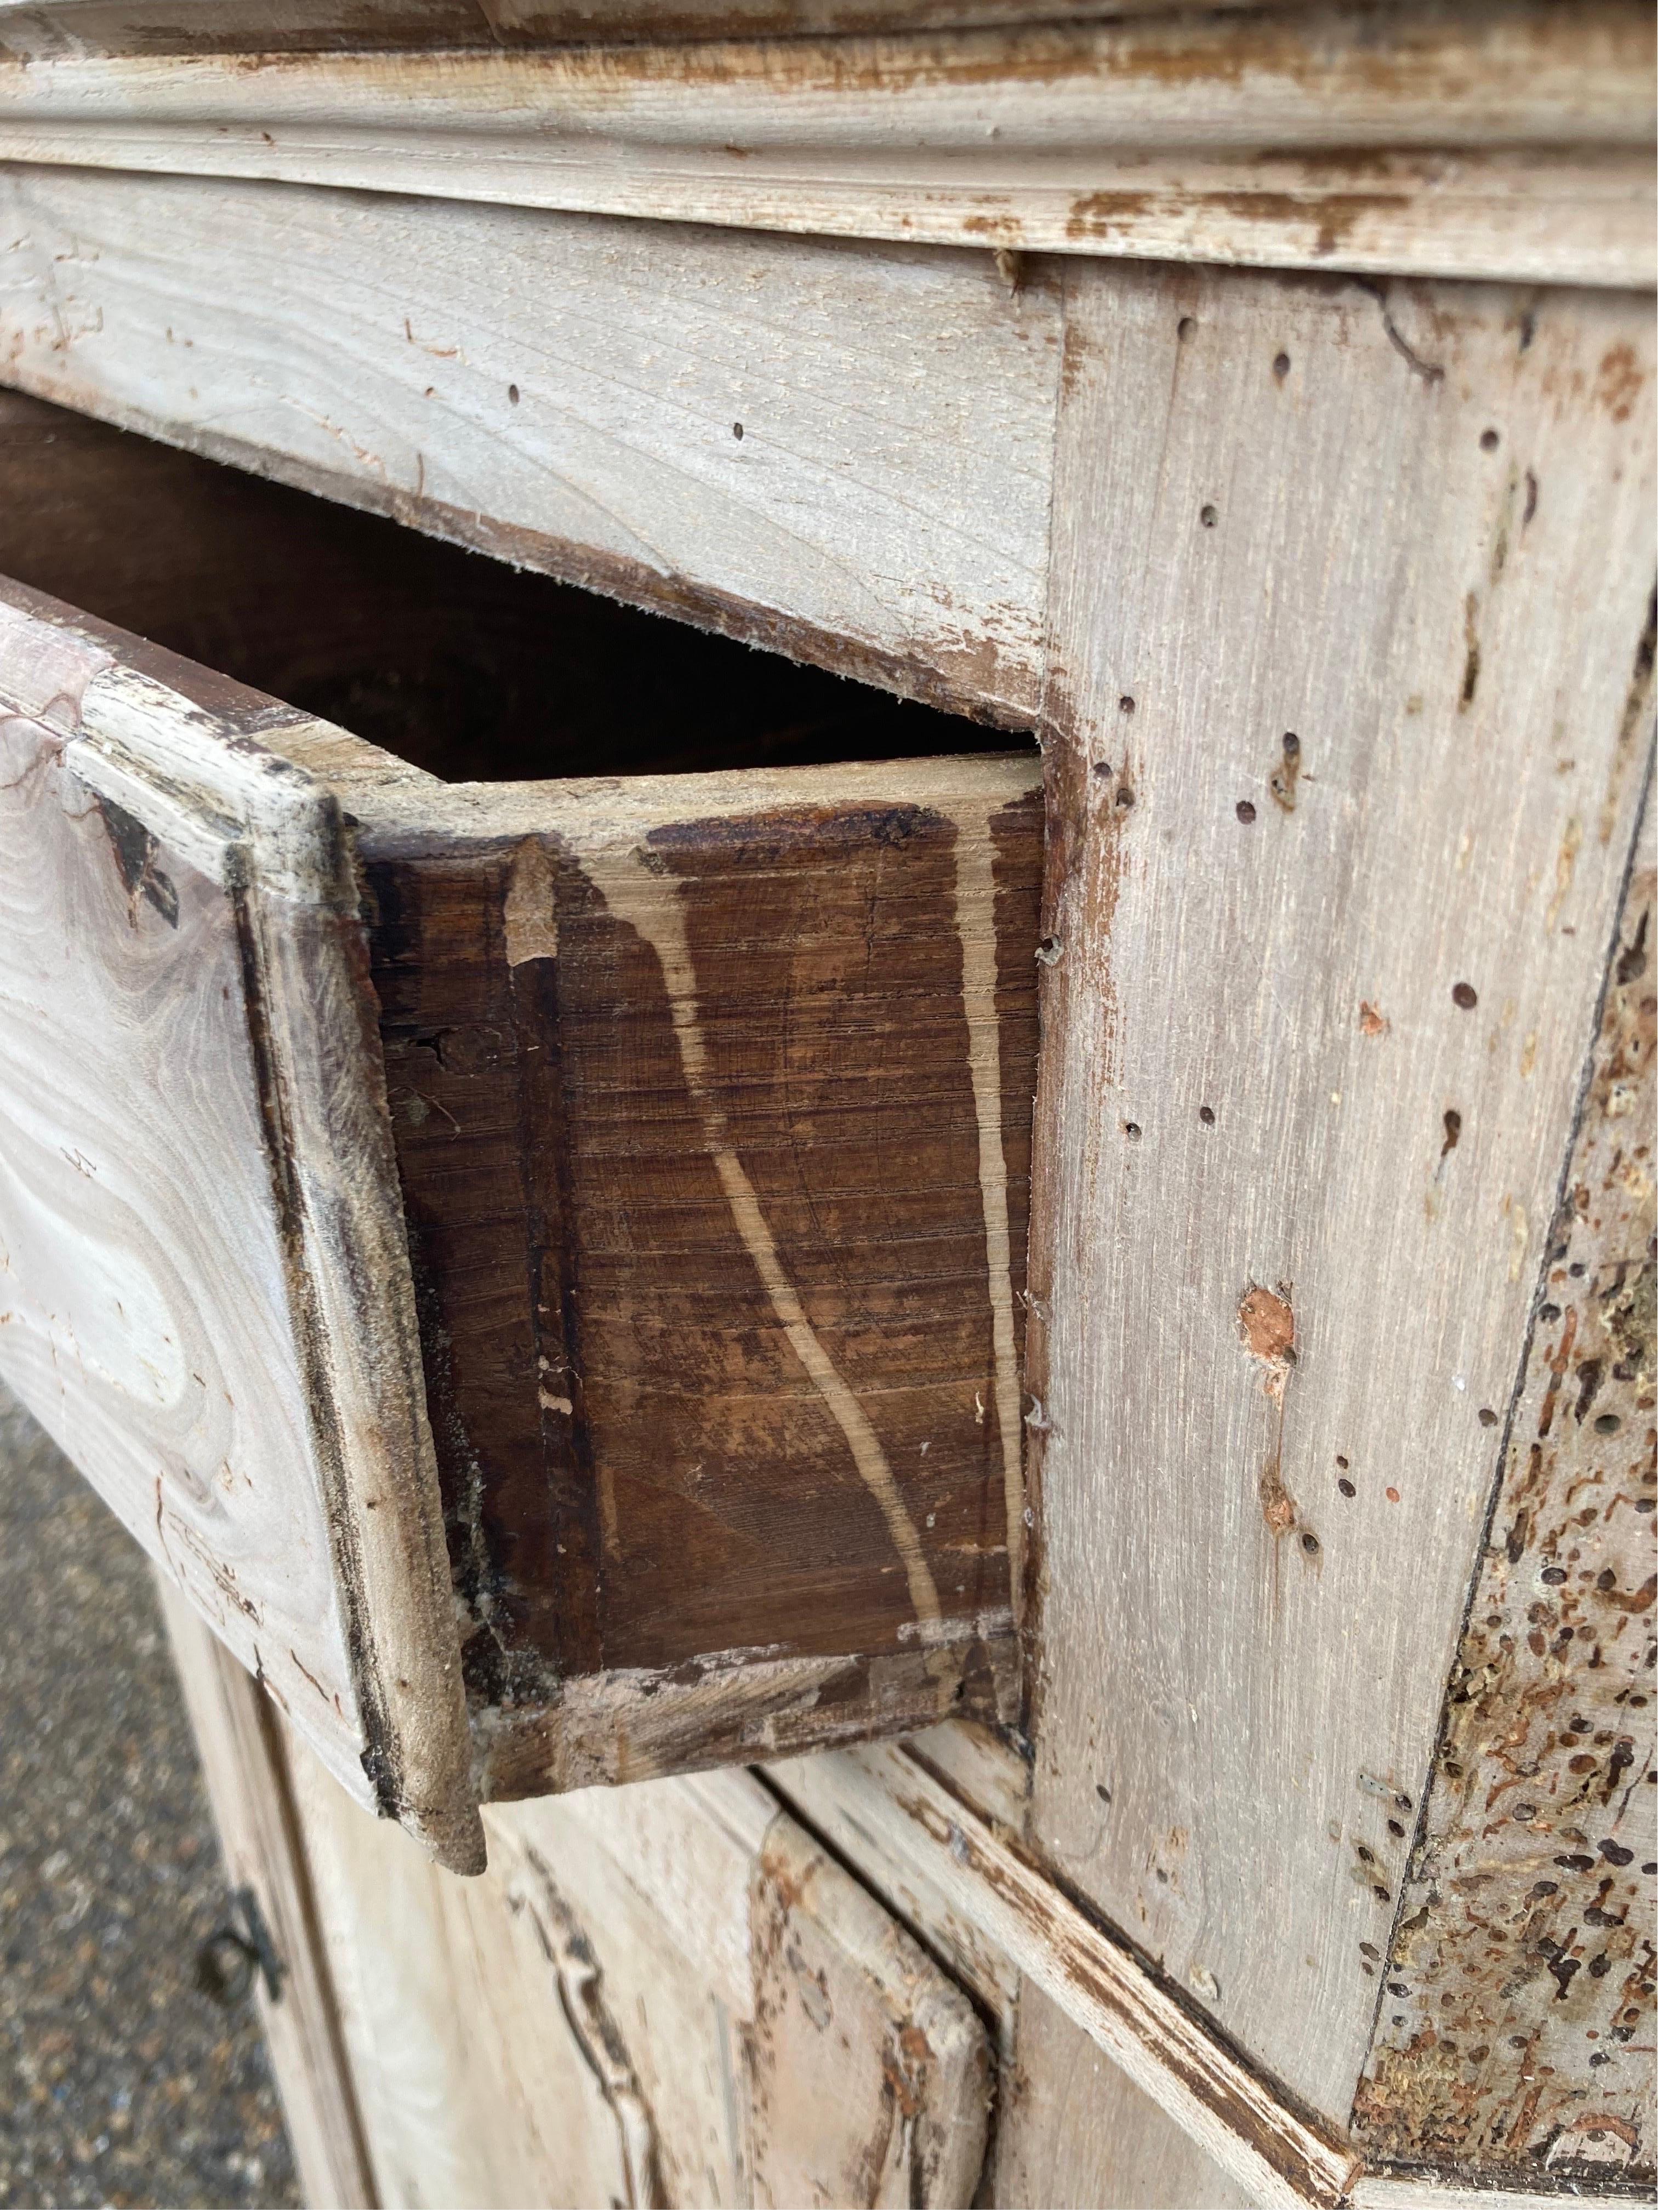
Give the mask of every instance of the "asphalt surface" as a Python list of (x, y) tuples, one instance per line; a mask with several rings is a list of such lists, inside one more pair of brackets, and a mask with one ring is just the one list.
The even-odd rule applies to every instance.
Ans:
[(32, 1421), (0, 1390), (0, 2206), (290, 2206), (301, 2201), (252, 1999), (224, 2008), (194, 1985), (197, 1947), (225, 1917), (226, 1887), (194, 1753), (143, 1553)]

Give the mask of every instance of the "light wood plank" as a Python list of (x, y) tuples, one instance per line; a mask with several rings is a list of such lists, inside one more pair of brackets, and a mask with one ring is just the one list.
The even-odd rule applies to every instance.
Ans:
[(9, 1285), (0, 1353), (13, 1386), (246, 1668), (259, 1674), (348, 1789), (397, 1813), (459, 1864), (481, 1850), (408, 1267), (355, 904), (332, 797), (258, 741), (271, 705), (197, 671), (208, 706), (147, 671), (137, 643), (76, 624), (67, 611), (9, 585), (0, 598), (6, 914), (0, 1001), (0, 1210)]
[(492, 1868), (481, 1881), (459, 1882), (424, 1863), (396, 1832), (365, 1820), (310, 1764), (301, 1794), (382, 2198), (390, 2205), (967, 2203), (978, 2180), (989, 2106), (988, 2046), (971, 2008), (920, 1952), (749, 1776), (728, 1774), (493, 1810), (489, 1816)]
[(1368, 1952), (1386, 1947), (1495, 1469), (1488, 1412), (1508, 1402), (1643, 771), (1627, 708), (1648, 608), (1652, 455), (1649, 317), (1631, 300), (1393, 287), (1384, 300), (1287, 279), (1084, 268), (1068, 275), (1067, 389), (1056, 491), (1045, 1017), (1029, 1376), (1041, 1528), (1033, 1844), (1294, 2094), (1339, 2123), (1346, 2117), (1376, 2004)]
[(1655, 2132), (1651, 1932), (1655, 1846), (1652, 1699), (1654, 1443), (1655, 1024), (1658, 882), (1649, 803), (1644, 847), (1625, 900), (1580, 1121), (1537, 1284), (1534, 1328), (1504, 1449), (1503, 1477), (1451, 1681), (1431, 1790), (1388, 1954), (1374, 1964), (1382, 2002), (1355, 2121), (1373, 2159), (1452, 2167), (1498, 2185), (1650, 2185)]
[(1381, 13), (1326, 9), (967, 32), (942, 36), (645, 48), (283, 54), (85, 55), (71, 48), (0, 66), (0, 154), (14, 161), (272, 179), (750, 228), (1094, 254), (1609, 283), (1652, 283), (1652, 28), (1649, 12), (1612, 0), (1570, 11), (1526, 0), (1455, 9), (1403, 6)]
[(331, 191), (41, 170), (0, 174), (0, 355), (12, 384), (490, 551), (991, 720), (1028, 728), (1036, 707), (1059, 344), (1055, 297), (1042, 282), (1011, 294), (987, 259), (919, 249), (838, 246)]
[(276, 1987), (260, 1972), (254, 1985), (305, 2199), (313, 2206), (369, 2207), (376, 2201), (283, 1751), (282, 1728), (270, 1701), (210, 1633), (165, 1577), (157, 1574), (156, 1586), (203, 1771), (231, 1891), (252, 1893), (277, 1961)]

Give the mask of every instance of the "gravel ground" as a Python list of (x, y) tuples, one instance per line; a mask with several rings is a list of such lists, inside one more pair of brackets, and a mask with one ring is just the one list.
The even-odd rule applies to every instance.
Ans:
[(196, 1990), (193, 1978), (197, 1945), (224, 1918), (225, 1886), (195, 1756), (143, 1553), (28, 1417), (0, 1391), (0, 2206), (290, 2206), (300, 2200), (252, 2000), (226, 2011)]

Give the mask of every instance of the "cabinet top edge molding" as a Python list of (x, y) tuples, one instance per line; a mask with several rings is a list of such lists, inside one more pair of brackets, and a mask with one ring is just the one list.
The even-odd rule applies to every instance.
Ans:
[[(1405, 0), (1376, 9), (1314, 8), (914, 29), (665, 43), (498, 46), (452, 43), (412, 18), (401, 44), (298, 52), (286, 41), (307, 8), (257, 10), (271, 29), (262, 51), (206, 8), (189, 51), (181, 30), (111, 52), (131, 9), (0, 9), (0, 160), (259, 179), (584, 212), (993, 249), (1643, 288), (1653, 283), (1654, 30), (1649, 11), (1611, 0), (1567, 11), (1554, 0), (1492, 0), (1449, 9)], [(369, 9), (362, 21), (379, 30), (391, 11)]]
[[(590, 45), (677, 46), (752, 39), (891, 34), (1005, 28), (1192, 12), (1190, 0), (266, 0), (256, 8), (241, 0), (0, 0), (0, 48), (27, 56), (70, 52), (162, 54), (211, 51), (305, 52), (434, 47), (516, 50)], [(1327, 0), (1210, 0), (1213, 10), (1251, 14), (1327, 4)], [(1371, 0), (1377, 8), (1411, 4), (1411, 0)]]

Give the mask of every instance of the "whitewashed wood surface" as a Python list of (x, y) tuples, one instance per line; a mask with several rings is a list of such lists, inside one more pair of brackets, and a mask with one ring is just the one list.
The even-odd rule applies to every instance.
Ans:
[(381, 2201), (387, 2205), (967, 2203), (982, 2164), (991, 2098), (988, 2041), (967, 1999), (757, 1784), (742, 1772), (638, 1785), (489, 1811), (490, 1873), (463, 1882), (426, 1863), (400, 1833), (366, 1820), (310, 1761), (295, 1763), (304, 1821)]
[[(309, 2204), (352, 2208), (374, 2205), (374, 2185), (291, 1790), (276, 1706), (206, 1627), (167, 1577), (157, 1573), (155, 1583), (214, 1818), (228, 1891), (252, 1892), (273, 1955), (276, 1987), (262, 1964), (252, 1978), (296, 2167)], [(236, 1923), (247, 1935), (245, 1915)]]
[(1567, 1141), (1643, 769), (1643, 641), (1651, 580), (1650, 317), (1632, 299), (1394, 286), (1382, 298), (1288, 278), (1084, 267), (1067, 276), (1067, 409), (1061, 421), (1049, 696), (1050, 911), (1031, 1291), (1041, 1550), (1033, 1844), (1291, 2091), (1345, 2124), (1376, 2002), (1370, 1965), (1387, 1948)]
[(1044, 283), (1011, 292), (985, 255), (806, 241), (334, 191), (64, 171), (0, 172), (0, 374), (22, 388), (562, 575), (1022, 727), (1035, 716), (1045, 583), (1048, 480), (1059, 370), (1057, 301)]
[(1615, 0), (1563, 10), (1533, 0), (1489, 0), (1455, 10), (1405, 4), (1378, 12), (1297, 9), (1098, 24), (1011, 26), (908, 37), (720, 42), (669, 51), (622, 46), (256, 54), (168, 50), (110, 55), (64, 43), (0, 64), (0, 155), (19, 161), (272, 179), (775, 230), (1100, 255), (1609, 283), (1654, 281), (1650, 17)]
[(408, 1266), (381, 1085), (349, 937), (358, 927), (332, 799), (252, 734), (155, 679), (63, 611), (9, 586), (0, 599), (0, 705), (3, 705), (6, 927), (0, 933), (0, 1222), (9, 1280), (0, 1358), (15, 1389), (249, 1671), (259, 1675), (348, 1790), (392, 1808), (457, 1864), (481, 1852)]

